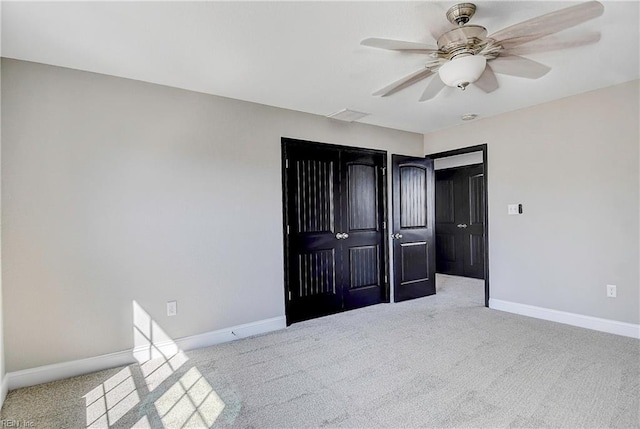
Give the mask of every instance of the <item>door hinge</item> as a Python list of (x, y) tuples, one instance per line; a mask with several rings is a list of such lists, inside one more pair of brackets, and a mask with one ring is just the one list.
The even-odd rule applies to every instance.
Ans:
[(386, 175), (386, 167), (382, 167), (381, 170), (382, 168), (382, 174), (383, 176)]
[(388, 277), (385, 273), (384, 280), (386, 284), (388, 281)]
[(291, 301), (292, 299), (292, 294), (290, 290), (288, 292), (288, 300)]
[(287, 168), (288, 170), (289, 166), (289, 160), (287, 159), (285, 159), (285, 168)]
[(286, 227), (286, 233), (289, 234), (290, 232), (290, 227), (288, 224)]
[(382, 224), (383, 224), (382, 227), (383, 225), (383, 229), (386, 229), (386, 223), (384, 220)]

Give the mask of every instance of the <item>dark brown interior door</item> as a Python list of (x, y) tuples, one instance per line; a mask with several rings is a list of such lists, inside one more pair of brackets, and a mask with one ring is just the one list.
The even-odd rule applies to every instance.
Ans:
[(484, 181), (483, 164), (436, 171), (436, 272), (447, 274), (484, 279)]
[(385, 237), (384, 232), (385, 210), (385, 191), (384, 172), (386, 156), (383, 152), (354, 149), (283, 139), (285, 199), (285, 253), (287, 321), (291, 323), (377, 303), (387, 300)]
[(436, 294), (435, 275), (435, 255), (434, 178), (433, 161), (429, 159), (392, 155), (393, 179), (393, 226), (391, 233), (393, 244), (394, 270), (394, 293), (396, 302)]

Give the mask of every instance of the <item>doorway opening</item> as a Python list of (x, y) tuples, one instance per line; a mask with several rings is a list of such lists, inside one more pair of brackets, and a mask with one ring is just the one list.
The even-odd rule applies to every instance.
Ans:
[(434, 160), (435, 179), (436, 239), (436, 273), (440, 282), (477, 283), (478, 279), (484, 282), (484, 306), (489, 307), (488, 218), (487, 179), (487, 145), (483, 144), (439, 153), (430, 154), (425, 157)]

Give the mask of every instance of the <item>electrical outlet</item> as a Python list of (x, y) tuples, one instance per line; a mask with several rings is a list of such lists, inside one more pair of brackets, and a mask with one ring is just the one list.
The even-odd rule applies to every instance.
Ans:
[(167, 316), (176, 316), (177, 314), (177, 301), (171, 301), (167, 302)]
[(616, 298), (617, 296), (617, 286), (615, 285), (607, 285), (606, 288), (607, 297)]

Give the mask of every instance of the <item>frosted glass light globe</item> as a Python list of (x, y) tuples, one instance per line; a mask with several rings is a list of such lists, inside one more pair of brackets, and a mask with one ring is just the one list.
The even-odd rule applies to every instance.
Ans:
[(486, 66), (486, 57), (479, 55), (469, 55), (465, 56), (460, 56), (455, 58), (441, 66), (438, 71), (440, 78), (447, 86), (464, 88), (469, 84), (478, 80), (484, 71)]

